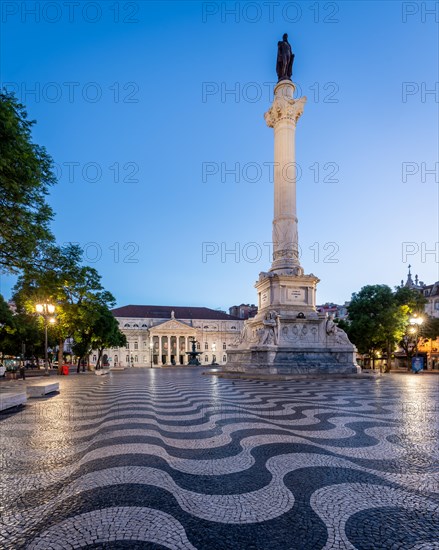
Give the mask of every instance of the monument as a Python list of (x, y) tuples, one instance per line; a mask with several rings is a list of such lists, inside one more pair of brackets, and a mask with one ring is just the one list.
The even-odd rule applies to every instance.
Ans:
[(274, 129), (274, 214), (272, 231), (273, 261), (269, 271), (260, 273), (256, 286), (258, 297), (258, 314), (246, 322), (240, 335), (228, 351), (228, 358), (224, 371), (231, 372), (278, 374), (355, 374), (361, 370), (356, 364), (355, 347), (349, 340), (345, 332), (338, 328), (332, 317), (316, 312), (316, 287), (319, 280), (314, 274), (305, 274), (299, 260), (298, 231), (298, 221), (296, 211), (296, 190), (295, 135), (297, 122), (303, 113), (306, 97), (294, 99), (295, 86), (291, 80), (294, 55), (288, 40), (288, 34), (283, 34), (283, 40), (278, 42), (278, 51), (276, 67), (278, 82), (275, 87), (273, 103), (264, 116), (267, 126)]

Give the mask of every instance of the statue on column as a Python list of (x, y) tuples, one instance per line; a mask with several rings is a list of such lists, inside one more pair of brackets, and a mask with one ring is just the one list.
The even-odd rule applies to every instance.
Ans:
[(278, 83), (282, 80), (291, 80), (292, 72), (292, 67), (294, 60), (294, 55), (292, 52), (291, 46), (288, 41), (288, 34), (285, 33), (283, 36), (283, 40), (278, 42), (278, 50), (277, 59), (276, 70), (278, 77)]

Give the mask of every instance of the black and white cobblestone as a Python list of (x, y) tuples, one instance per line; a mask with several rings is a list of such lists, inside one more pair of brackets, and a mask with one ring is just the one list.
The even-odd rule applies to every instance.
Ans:
[(0, 415), (1, 457), (1, 493), (0, 548), (45, 550), (70, 548), (258, 549), (417, 549), (439, 549), (439, 377), (390, 375), (376, 380), (307, 380), (284, 382), (220, 380), (201, 376), (199, 369), (132, 370), (101, 378), (84, 375), (60, 378), (61, 394), (28, 405), (24, 410)]

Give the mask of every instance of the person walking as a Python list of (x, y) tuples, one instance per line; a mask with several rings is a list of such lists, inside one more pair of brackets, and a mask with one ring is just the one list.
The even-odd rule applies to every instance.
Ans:
[(26, 379), (25, 375), (26, 367), (25, 369), (25, 364), (23, 360), (20, 360), (19, 366), (19, 370), (20, 376), (24, 381)]

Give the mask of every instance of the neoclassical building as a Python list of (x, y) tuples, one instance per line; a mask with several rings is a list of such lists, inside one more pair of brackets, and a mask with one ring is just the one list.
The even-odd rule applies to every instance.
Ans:
[[(220, 365), (227, 363), (227, 351), (229, 346), (241, 332), (243, 320), (220, 311), (202, 307), (182, 307), (138, 305), (128, 305), (111, 310), (128, 342), (126, 348), (116, 348), (104, 350), (104, 363), (108, 363), (111, 367), (142, 367), (176, 365), (184, 365), (188, 363), (187, 351), (192, 350), (191, 343), (194, 338), (197, 342), (196, 349), (201, 352), (199, 359), (202, 365), (216, 363)], [(91, 355), (91, 365), (95, 364), (97, 353)]]

